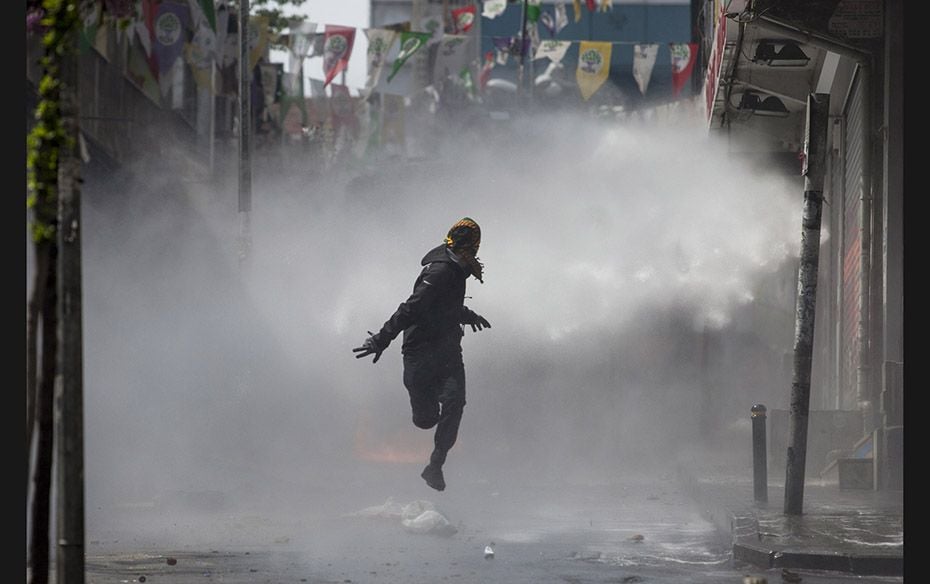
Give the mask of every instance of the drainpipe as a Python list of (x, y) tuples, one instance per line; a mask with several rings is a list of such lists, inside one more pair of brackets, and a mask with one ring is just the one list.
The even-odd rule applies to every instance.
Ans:
[(859, 320), (857, 333), (859, 344), (859, 367), (857, 373), (857, 399), (864, 423), (864, 434), (870, 433), (876, 425), (874, 401), (868, 389), (871, 369), (870, 334), (870, 306), (871, 259), (872, 181), (871, 170), (872, 166), (871, 125), (872, 92), (871, 87), (872, 53), (861, 49), (824, 34), (804, 30), (777, 18), (761, 14), (752, 22), (756, 27), (780, 36), (836, 53), (851, 59), (857, 63), (863, 89), (863, 181), (860, 203), (860, 261)]

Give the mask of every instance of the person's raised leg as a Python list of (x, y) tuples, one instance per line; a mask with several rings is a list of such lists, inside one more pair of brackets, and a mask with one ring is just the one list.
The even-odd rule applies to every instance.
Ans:
[(456, 367), (443, 379), (438, 396), (438, 400), (441, 405), (441, 410), (434, 437), (434, 448), (431, 454), (429, 463), (421, 475), (430, 487), (441, 491), (446, 487), (442, 471), (448, 452), (456, 442), (459, 428), (465, 404), (465, 389), (464, 368)]

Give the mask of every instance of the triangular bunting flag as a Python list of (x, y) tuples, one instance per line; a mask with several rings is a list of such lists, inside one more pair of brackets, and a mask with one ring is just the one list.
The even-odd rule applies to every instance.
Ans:
[(640, 90), (642, 95), (645, 95), (656, 59), (659, 46), (658, 44), (636, 44), (633, 48), (634, 53), (633, 62), (633, 76)]
[(355, 28), (335, 25), (326, 25), (323, 50), (323, 70), (325, 75), (324, 86), (329, 84), (335, 76), (346, 68), (353, 48), (355, 33)]
[(429, 41), (431, 35), (427, 32), (422, 32), (408, 31), (401, 33), (400, 39), (400, 51), (395, 59), (393, 63), (392, 70), (387, 79), (389, 83), (407, 60)]
[(671, 54), (673, 95), (677, 96), (681, 91), (691, 74), (696, 60), (697, 50), (697, 43), (672, 43), (669, 45)]
[(606, 42), (580, 41), (579, 48), (578, 66), (576, 72), (576, 79), (584, 100), (586, 101), (601, 87), (608, 77), (609, 72), (612, 43)]

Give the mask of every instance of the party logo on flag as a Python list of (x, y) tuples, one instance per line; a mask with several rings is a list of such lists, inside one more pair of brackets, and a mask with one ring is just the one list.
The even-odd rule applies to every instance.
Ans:
[(591, 74), (595, 74), (599, 72), (603, 66), (604, 62), (603, 55), (597, 49), (589, 49), (579, 56), (579, 67), (585, 72)]
[(409, 31), (401, 33), (401, 46), (400, 51), (394, 61), (392, 70), (387, 79), (389, 83), (406, 61), (430, 39), (430, 33)]
[(471, 29), (475, 21), (476, 9), (475, 5), (471, 5), (461, 8), (452, 10), (452, 14), (455, 30), (459, 33), (466, 33)]
[(326, 76), (323, 85), (328, 85), (336, 75), (347, 67), (353, 45), (355, 32), (354, 28), (330, 25), (325, 26), (325, 37), (323, 49), (323, 69)]
[(678, 95), (686, 83), (695, 64), (697, 43), (672, 43), (669, 45), (671, 56), (673, 95)]
[(348, 49), (348, 42), (344, 36), (336, 34), (329, 37), (324, 44), (324, 69), (328, 70), (333, 68), (338, 60), (342, 59)]
[(156, 19), (155, 26), (155, 32), (156, 40), (161, 44), (165, 46), (170, 46), (175, 44), (179, 40), (181, 33), (181, 22), (179, 17), (175, 14), (171, 12), (164, 12)]

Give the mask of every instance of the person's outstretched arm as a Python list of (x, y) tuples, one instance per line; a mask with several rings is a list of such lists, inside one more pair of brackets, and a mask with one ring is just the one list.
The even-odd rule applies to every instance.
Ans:
[(476, 332), (485, 328), (491, 328), (490, 323), (482, 316), (469, 309), (468, 307), (463, 305), (460, 320), (460, 324), (469, 324), (472, 328), (473, 332)]
[(439, 290), (448, 280), (451, 276), (448, 264), (436, 263), (427, 266), (418, 280), (413, 292), (405, 301), (401, 303), (393, 314), (384, 324), (376, 334), (369, 331), (369, 338), (359, 347), (354, 348), (353, 352), (358, 353), (355, 358), (361, 358), (372, 354), (376, 355), (372, 363), (377, 362), (381, 354), (403, 330), (420, 319), (430, 307)]

